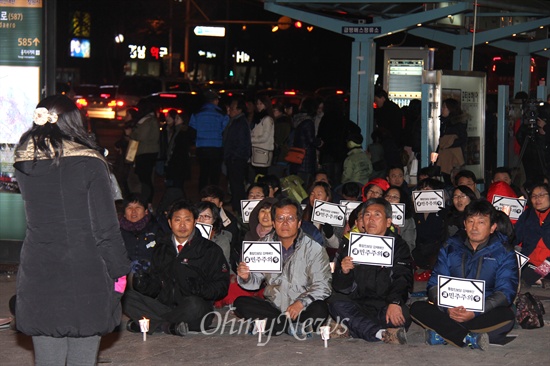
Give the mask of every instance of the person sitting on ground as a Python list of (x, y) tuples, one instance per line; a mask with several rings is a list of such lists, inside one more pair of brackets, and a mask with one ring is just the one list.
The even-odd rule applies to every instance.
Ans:
[[(493, 172), (491, 183), (502, 182), (507, 183), (513, 190), (515, 194), (515, 197), (519, 197), (525, 195), (518, 186), (514, 185), (512, 181), (512, 177), (510, 169), (506, 167), (497, 167)], [(481, 194), (483, 197), (487, 197), (487, 190)]]
[(258, 178), (257, 183), (259, 183), (267, 185), (269, 189), (269, 193), (268, 197), (276, 198), (278, 199), (282, 198), (283, 194), (282, 190), (281, 189), (281, 185), (280, 180), (278, 176), (271, 174), (267, 174), (269, 175), (262, 176)]
[[(343, 235), (343, 227), (339, 227), (326, 223), (322, 224), (313, 222), (313, 214), (315, 201), (331, 202), (332, 194), (330, 187), (326, 182), (315, 182), (309, 192), (309, 200), (303, 213), (302, 221), (307, 222), (312, 222), (315, 227), (323, 235), (323, 246), (328, 248), (337, 249), (340, 245), (340, 241)], [(309, 229), (305, 231), (309, 233)]]
[(399, 166), (393, 166), (388, 169), (387, 177), (386, 178), (390, 185), (391, 186), (396, 186), (400, 188), (407, 196), (411, 196), (412, 192), (404, 178), (404, 171), (403, 167)]
[(276, 198), (266, 197), (258, 203), (252, 211), (250, 215), (249, 225), (251, 230), (246, 233), (244, 237), (244, 241), (256, 241), (260, 240), (267, 235), (273, 230), (273, 221), (271, 215), (271, 208), (274, 203), (278, 201)]
[(395, 204), (400, 203), (405, 204), (404, 219), (404, 224), (400, 227), (392, 224), (392, 230), (397, 230), (396, 233), (398, 233), (407, 243), (411, 252), (414, 250), (416, 243), (416, 229), (415, 220), (413, 215), (414, 211), (414, 207), (412, 203), (410, 195), (406, 195), (400, 187), (394, 186), (390, 186), (390, 188), (385, 192), (384, 197), (390, 204)]
[(348, 328), (351, 336), (373, 342), (382, 340), (387, 343), (398, 344), (406, 344), (406, 335), (405, 330), (412, 324), (408, 312), (408, 308), (405, 304), (408, 298), (408, 293), (412, 290), (413, 280), (410, 251), (407, 244), (400, 236), (389, 229), (392, 222), (392, 211), (390, 203), (382, 198), (373, 198), (366, 201), (363, 210), (363, 221), (367, 234), (381, 236), (389, 236), (394, 237), (393, 266), (389, 267), (370, 265), (354, 264), (352, 256), (347, 255), (341, 261), (336, 263), (333, 275), (333, 289), (337, 292), (348, 294), (348, 299), (331, 302), (329, 308), (331, 316), (335, 319), (342, 319), (343, 324)]
[(384, 179), (380, 178), (374, 178), (362, 187), (362, 198), (363, 202), (364, 202), (371, 198), (378, 198), (383, 197), (384, 194), (390, 186), (388, 182)]
[[(336, 263), (340, 259), (345, 257), (348, 255), (350, 234), (351, 232), (360, 233), (365, 233), (365, 227), (363, 221), (363, 210), (365, 205), (364, 201), (351, 212), (344, 228), (344, 234), (337, 252), (332, 262)], [(334, 293), (331, 299), (335, 297)]]
[[(339, 203), (342, 198), (340, 194), (334, 190), (330, 181), (327, 173), (323, 170), (317, 170), (314, 176), (313, 183), (309, 186), (308, 190), (312, 190), (311, 189), (316, 182), (324, 182), (328, 184), (331, 190), (331, 202), (335, 203)], [(304, 198), (301, 203), (306, 205), (309, 201), (309, 196), (305, 198)]]
[(473, 191), (477, 199), (481, 197), (481, 193), (477, 190), (476, 183), (477, 178), (473, 172), (469, 170), (461, 170), (455, 175), (454, 180), (455, 186), (465, 185)]
[(262, 183), (253, 183), (248, 187), (247, 192), (247, 199), (250, 200), (259, 200), (264, 199), (264, 198), (269, 196), (269, 188), (266, 184)]
[(448, 238), (454, 235), (459, 231), (464, 229), (464, 211), (467, 205), (472, 201), (476, 200), (475, 193), (468, 187), (463, 185), (461, 186), (457, 186), (452, 193), (452, 206), (448, 210), (444, 220), (444, 226), (446, 229), (446, 234), (445, 238)]
[(162, 235), (163, 233), (153, 215), (147, 209), (147, 202), (138, 194), (132, 194), (124, 200), (123, 209), (123, 214), (119, 219), (121, 233), (125, 244), (129, 259), (132, 261), (132, 268), (131, 273), (128, 277), (130, 281), (127, 285), (131, 286), (131, 279), (134, 272), (141, 270), (147, 270), (149, 267), (157, 237)]
[(241, 237), (240, 229), (238, 220), (231, 212), (224, 210), (223, 205), (225, 195), (223, 190), (217, 186), (213, 185), (204, 187), (200, 192), (200, 197), (201, 201), (208, 201), (214, 203), (220, 210), (220, 217), (222, 221), (223, 229), (230, 232), (232, 236), (231, 243), (230, 264), (231, 268), (235, 273), (237, 265), (240, 261), (240, 257), (238, 253), (240, 253)]
[(344, 183), (341, 187), (341, 192), (342, 198), (343, 200), (352, 201), (360, 201), (361, 199), (361, 187), (358, 183), (354, 182), (347, 182), (349, 183)]
[(197, 223), (202, 223), (212, 225), (212, 230), (208, 239), (214, 242), (221, 248), (225, 258), (228, 263), (230, 262), (230, 257), (232, 234), (228, 231), (223, 229), (222, 221), (220, 215), (220, 209), (212, 202), (206, 201), (202, 201), (195, 204), (198, 214)]
[(542, 279), (550, 279), (550, 274), (546, 271), (541, 269), (550, 261), (550, 222), (547, 218), (550, 211), (550, 186), (546, 183), (538, 183), (531, 189), (530, 201), (531, 207), (528, 207), (520, 216), (515, 226), (516, 234), (515, 244), (521, 246), (521, 253), (529, 257), (529, 263), (522, 268), (521, 278), (523, 283), (528, 286), (542, 283)]
[(239, 286), (249, 290), (257, 290), (265, 282), (264, 300), (253, 297), (238, 297), (234, 303), (236, 316), (246, 319), (267, 319), (266, 332), (272, 335), (278, 335), (286, 331), (290, 334), (301, 335), (315, 331), (328, 319), (328, 310), (325, 301), (331, 294), (331, 279), (329, 261), (326, 251), (300, 229), (302, 212), (300, 204), (288, 198), (284, 198), (272, 206), (272, 214), (275, 231), (263, 239), (267, 241), (281, 241), (283, 249), (282, 258), (283, 262), (282, 273), (268, 273), (250, 272), (248, 265), (244, 262), (240, 262), (237, 273)]
[[(436, 261), (442, 243), (441, 240), (445, 237), (446, 229), (444, 226), (444, 219), (448, 213), (446, 208), (436, 212), (422, 213), (414, 213), (417, 235), (415, 248), (412, 253), (416, 267), (425, 270), (431, 270)], [(439, 190), (444, 188), (443, 183), (435, 179), (429, 178), (420, 182), (418, 186), (418, 190)], [(429, 271), (426, 271), (426, 276), (429, 275)], [(426, 277), (423, 280), (429, 279)]]
[[(259, 241), (269, 234), (273, 231), (273, 221), (271, 215), (271, 208), (278, 199), (266, 197), (255, 206), (250, 215), (249, 225), (251, 229), (245, 234), (243, 241)], [(236, 298), (243, 296), (253, 296), (262, 298), (263, 288), (257, 291), (249, 291), (240, 287), (237, 282), (236, 275), (231, 274), (230, 279), (230, 284), (227, 296), (223, 299), (216, 302), (215, 307), (221, 307), (233, 304)], [(242, 256), (242, 246), (239, 250), (239, 255)]]
[(133, 288), (126, 291), (123, 301), (123, 311), (131, 319), (127, 324), (127, 330), (131, 332), (141, 332), (139, 322), (144, 317), (150, 319), (150, 335), (156, 331), (181, 336), (185, 336), (189, 330), (200, 331), (210, 326), (213, 315), (207, 316), (212, 310), (214, 301), (223, 297), (227, 294), (229, 283), (229, 269), (220, 247), (211, 241), (202, 237), (195, 226), (198, 215), (196, 208), (190, 203), (184, 200), (178, 200), (173, 203), (168, 212), (168, 222), (172, 230), (172, 234), (159, 239), (155, 247), (150, 270), (139, 272), (134, 275)]
[(347, 140), (347, 144), (348, 152), (343, 164), (342, 183), (355, 182), (363, 184), (367, 183), (373, 170), (371, 161), (369, 157), (362, 148), (363, 139), (362, 135), (358, 133), (348, 135)]
[[(429, 302), (418, 301), (412, 304), (410, 311), (413, 320), (426, 329), (426, 343), (433, 345), (449, 343), (459, 347), (469, 346), (470, 348), (487, 350), (489, 343), (503, 343), (508, 332), (513, 328), (515, 316), (511, 307), (516, 296), (518, 284), (518, 266), (515, 253), (506, 236), (497, 231), (496, 210), (490, 203), (484, 200), (474, 200), (465, 208), (465, 231), (450, 238), (445, 242), (439, 254), (438, 260), (427, 286)], [(438, 275), (485, 281), (484, 295), (485, 299), (484, 311), (478, 312), (468, 310), (463, 306), (459, 306), (447, 308), (439, 307), (438, 298)]]

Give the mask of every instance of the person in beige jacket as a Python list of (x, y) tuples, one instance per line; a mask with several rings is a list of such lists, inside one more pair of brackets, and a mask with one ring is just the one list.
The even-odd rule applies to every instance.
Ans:
[(255, 170), (255, 174), (260, 174), (267, 175), (267, 167), (271, 166), (274, 148), (274, 121), (272, 107), (269, 97), (265, 96), (266, 97), (259, 97), (256, 101), (257, 114), (255, 117), (255, 122), (252, 128), (251, 133), (252, 151), (251, 164)]
[(141, 185), (141, 196), (146, 199), (148, 204), (151, 204), (154, 196), (154, 188), (152, 175), (159, 151), (159, 124), (153, 108), (150, 102), (142, 99), (138, 104), (138, 114), (136, 118), (137, 122), (136, 125), (130, 134), (130, 138), (139, 142), (135, 160), (135, 174), (137, 175)]

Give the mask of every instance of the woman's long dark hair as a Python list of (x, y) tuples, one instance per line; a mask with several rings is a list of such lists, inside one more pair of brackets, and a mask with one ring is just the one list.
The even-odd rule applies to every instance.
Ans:
[(405, 218), (407, 219), (413, 216), (414, 210), (414, 206), (412, 202), (411, 196), (407, 195), (400, 186), (390, 186), (384, 193), (383, 197), (385, 198), (389, 191), (393, 189), (398, 191), (400, 196), (399, 203), (405, 204)]
[[(103, 154), (103, 148), (99, 147), (93, 138), (87, 132), (84, 128), (84, 120), (80, 111), (74, 102), (69, 98), (63, 95), (56, 95), (45, 98), (38, 104), (36, 108), (42, 107), (47, 109), (49, 113), (55, 113), (59, 116), (56, 123), (47, 123), (43, 125), (38, 125), (33, 123), (32, 127), (23, 134), (20, 139), (19, 145), (23, 144), (27, 139), (31, 138), (35, 146), (34, 157), (33, 161), (37, 161), (39, 151), (40, 152), (53, 159), (53, 164), (59, 165), (59, 160), (63, 155), (63, 140), (72, 141), (97, 151)], [(51, 149), (53, 147), (53, 156)]]

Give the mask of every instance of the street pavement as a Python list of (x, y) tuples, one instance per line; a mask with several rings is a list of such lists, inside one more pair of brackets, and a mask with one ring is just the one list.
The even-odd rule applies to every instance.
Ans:
[[(206, 364), (211, 365), (353, 365), (365, 364), (374, 365), (516, 365), (542, 365), (548, 362), (550, 339), (550, 314), (545, 315), (547, 326), (533, 330), (515, 329), (510, 333), (517, 338), (505, 346), (492, 346), (486, 351), (463, 349), (448, 345), (430, 346), (424, 344), (423, 330), (414, 323), (407, 333), (408, 345), (390, 345), (382, 343), (369, 343), (359, 339), (331, 339), (326, 349), (319, 335), (304, 340), (285, 335), (269, 338), (263, 337), (262, 342), (258, 344), (258, 337), (247, 334), (246, 327), (239, 328), (239, 322), (226, 307), (219, 312), (218, 320), (207, 334), (195, 333), (182, 337), (160, 334), (148, 335), (145, 342), (141, 335), (124, 330), (103, 337), (99, 355), (99, 364), (127, 365), (172, 365), (180, 363), (196, 365)], [(33, 365), (32, 341), (30, 337), (9, 329), (0, 330), (0, 366)], [(9, 316), (8, 301), (15, 291), (16, 273), (3, 271), (0, 275), (0, 319)], [(550, 289), (530, 288), (530, 292), (542, 298), (546, 309), (550, 311)], [(422, 290), (426, 282), (415, 283), (415, 290)], [(235, 323), (232, 328), (232, 318)]]

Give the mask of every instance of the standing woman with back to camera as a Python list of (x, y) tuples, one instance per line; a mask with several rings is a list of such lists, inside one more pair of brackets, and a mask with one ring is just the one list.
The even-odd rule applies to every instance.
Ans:
[(112, 331), (120, 323), (121, 315), (120, 297), (123, 290), (115, 280), (129, 272), (130, 264), (120, 232), (111, 190), (108, 165), (101, 153), (102, 149), (89, 137), (83, 127), (82, 117), (74, 102), (65, 96), (57, 95), (43, 99), (34, 111), (32, 127), (22, 135), (15, 153), (15, 173), (24, 200), (27, 226), (17, 278), (16, 324), (19, 331), (32, 336), (34, 347), (36, 365), (95, 365), (101, 336)]

